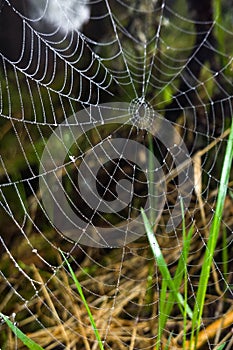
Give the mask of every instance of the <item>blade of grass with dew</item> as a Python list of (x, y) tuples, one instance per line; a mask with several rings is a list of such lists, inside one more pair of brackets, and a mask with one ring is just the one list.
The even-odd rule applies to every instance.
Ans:
[[(224, 158), (217, 199), (216, 209), (210, 229), (209, 237), (205, 252), (204, 259), (201, 271), (194, 310), (192, 324), (191, 341), (193, 344), (195, 350), (195, 346), (197, 339), (198, 332), (200, 328), (201, 320), (203, 311), (210, 271), (213, 260), (214, 252), (216, 247), (217, 241), (219, 234), (220, 227), (224, 204), (227, 191), (227, 186), (229, 179), (231, 168), (233, 156), (233, 119), (232, 122), (230, 133), (228, 140)], [(194, 334), (196, 332), (195, 342), (194, 340)]]
[[(178, 291), (177, 287), (174, 282), (171, 276), (165, 260), (163, 256), (158, 243), (155, 236), (149, 221), (142, 207), (141, 211), (149, 242), (153, 253), (163, 278), (165, 279), (169, 288), (174, 295), (175, 298), (182, 313), (183, 316), (184, 312), (184, 300), (182, 295)], [(192, 311), (188, 305), (187, 306), (187, 313), (191, 319), (193, 315)]]
[(12, 322), (10, 320), (7, 316), (1, 313), (0, 314), (0, 318), (2, 318), (8, 326), (16, 336), (17, 338), (21, 340), (24, 345), (28, 347), (28, 349), (33, 350), (44, 350), (43, 348), (32, 340), (25, 334)]
[(71, 266), (65, 256), (63, 252), (60, 250), (62, 256), (66, 264), (67, 265), (73, 280), (81, 298), (84, 305), (87, 311), (90, 321), (91, 324), (94, 331), (94, 333), (100, 349), (103, 350), (104, 350), (103, 344), (102, 342), (97, 328), (92, 314), (85, 297), (83, 293), (81, 285), (78, 280)]

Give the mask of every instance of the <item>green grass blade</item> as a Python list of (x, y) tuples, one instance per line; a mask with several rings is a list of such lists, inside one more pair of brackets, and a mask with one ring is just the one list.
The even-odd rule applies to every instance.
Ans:
[(166, 311), (166, 299), (167, 287), (167, 283), (165, 279), (162, 279), (162, 284), (160, 293), (159, 308), (159, 312), (158, 329), (158, 333), (156, 349), (159, 350), (160, 348), (162, 338), (162, 334), (168, 317)]
[(228, 261), (230, 261), (228, 253), (228, 249), (227, 236), (226, 228), (224, 226), (223, 230), (222, 245), (222, 258), (223, 270), (223, 274), (225, 281), (225, 287), (227, 288), (228, 270)]
[[(165, 279), (170, 290), (174, 295), (175, 298), (182, 313), (183, 315), (184, 313), (184, 301), (183, 296), (179, 293), (177, 288), (171, 276), (165, 260), (163, 256), (158, 243), (155, 236), (148, 219), (143, 209), (143, 207), (141, 210), (144, 223), (149, 242), (153, 253), (163, 278)], [(187, 313), (192, 320), (192, 311), (188, 305), (187, 306)]]
[(97, 328), (92, 314), (85, 297), (83, 293), (81, 285), (78, 280), (71, 266), (65, 256), (63, 252), (60, 250), (62, 256), (66, 264), (67, 265), (73, 280), (81, 298), (84, 305), (87, 311), (90, 321), (91, 324), (94, 331), (94, 333), (100, 349), (103, 350), (104, 350), (103, 344), (102, 342)]
[(227, 343), (224, 343), (218, 347), (217, 350), (223, 350), (226, 344)]
[[(156, 202), (155, 204), (156, 198), (155, 193), (156, 189), (154, 185), (154, 169), (153, 164), (154, 152), (153, 141), (153, 137), (150, 133), (148, 136), (149, 146), (149, 151), (150, 149), (149, 156), (149, 199), (150, 203), (151, 201), (150, 206), (151, 208), (155, 208), (156, 206)], [(154, 210), (150, 210), (149, 214), (150, 216), (149, 218), (152, 225), (155, 223), (155, 214)]]
[(183, 248), (181, 258), (179, 258), (183, 260), (184, 278), (184, 298), (185, 304), (184, 311), (183, 330), (184, 328), (183, 339), (183, 350), (185, 350), (186, 337), (187, 319), (187, 313), (188, 297), (188, 288), (187, 290), (188, 284), (188, 279), (187, 262), (191, 239), (193, 232), (192, 226), (190, 230), (189, 229), (188, 238), (187, 240), (186, 237), (186, 229), (185, 224), (184, 213), (183, 202), (181, 202), (182, 214), (183, 219), (182, 224), (183, 245)]
[(16, 336), (17, 338), (21, 340), (24, 345), (28, 347), (28, 349), (35, 350), (44, 350), (43, 348), (32, 340), (26, 335), (13, 323), (12, 323), (8, 317), (1, 313), (0, 314), (0, 318), (2, 318), (8, 326)]
[(233, 156), (233, 120), (232, 123), (229, 138), (227, 144), (222, 170), (220, 181), (219, 189), (217, 199), (216, 210), (214, 215), (212, 224), (210, 228), (210, 232), (208, 241), (205, 253), (198, 287), (195, 306), (193, 315), (192, 330), (192, 335), (191, 339), (193, 342), (195, 327), (197, 327), (197, 332), (199, 331), (204, 305), (208, 282), (215, 249), (217, 243), (223, 210), (227, 189), (231, 168)]
[(172, 340), (173, 332), (170, 333), (170, 334), (167, 342), (164, 350), (169, 350), (171, 341)]
[(223, 9), (222, 10), (223, 5), (222, 4), (222, 0), (213, 0), (213, 4), (214, 18), (216, 23), (215, 26), (214, 31), (215, 29), (215, 36), (217, 40), (217, 47), (220, 52), (223, 53), (223, 55), (219, 55), (222, 57), (219, 57), (222, 66), (227, 66), (228, 61), (226, 57), (224, 57), (224, 54), (226, 51), (225, 39), (224, 35), (225, 36), (223, 28), (223, 17), (222, 13)]
[[(188, 256), (188, 253), (190, 249), (190, 245), (191, 239), (193, 235), (193, 231), (194, 227), (192, 225), (187, 235), (183, 241), (183, 246), (181, 254), (179, 259), (177, 268), (173, 279), (174, 283), (177, 288), (177, 291), (180, 287), (181, 283), (182, 282), (184, 273), (186, 269), (186, 256)], [(167, 317), (163, 317), (163, 322), (164, 322), (161, 327), (164, 329), (164, 328), (166, 324), (168, 316), (169, 317), (172, 310), (174, 304), (176, 300), (173, 293), (169, 293), (168, 299), (166, 303), (164, 313)]]

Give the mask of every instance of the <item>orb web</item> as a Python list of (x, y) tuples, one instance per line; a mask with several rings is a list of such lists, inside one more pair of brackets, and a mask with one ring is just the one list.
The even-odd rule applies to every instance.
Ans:
[[(150, 249), (146, 234), (136, 235), (129, 243), (126, 239), (130, 222), (139, 223), (140, 209), (148, 201), (147, 214), (153, 224), (156, 237), (171, 275), (175, 275), (183, 246), (181, 214), (178, 209), (181, 198), (184, 204), (186, 231), (193, 225), (194, 229), (187, 261), (187, 299), (190, 306), (194, 308), (203, 258), (208, 242), (210, 227), (215, 213), (222, 166), (232, 118), (232, 18), (230, 2), (206, 1), (120, 1), (23, 1), (3, 0), (0, 5), (0, 216), (1, 220), (0, 237), (0, 312), (5, 315), (27, 335), (45, 349), (97, 349), (98, 345), (87, 313), (60, 252), (64, 251), (80, 283), (106, 349), (163, 349), (170, 341), (170, 346), (177, 349), (182, 348), (184, 319), (176, 302), (159, 339), (159, 323), (164, 313), (161, 305), (162, 275)], [(204, 349), (213, 349), (225, 342), (228, 350), (232, 347), (231, 325), (232, 309), (232, 176), (231, 172), (224, 206), (224, 210), (208, 286), (201, 325)], [(65, 199), (79, 219), (90, 225), (102, 243), (98, 247), (80, 242), (67, 232), (67, 223), (75, 224), (64, 203)], [(24, 345), (11, 331), (1, 317), (0, 348), (25, 349)], [(124, 239), (115, 250), (107, 239), (101, 241), (105, 229), (124, 227)], [(85, 184), (93, 198), (88, 205), (82, 200)], [(135, 145), (131, 160), (124, 151), (128, 144)], [(46, 180), (51, 173), (57, 181), (55, 189)], [(48, 209), (43, 202), (43, 195), (50, 195), (51, 204)], [(191, 320), (187, 319), (187, 341), (190, 341)], [(150, 151), (156, 158), (155, 167), (151, 169)], [(216, 327), (215, 320), (222, 324), (210, 335), (210, 327)], [(124, 140), (122, 150), (115, 145), (118, 139)], [(54, 141), (52, 150), (47, 143), (52, 135)], [(183, 280), (179, 291), (184, 294), (185, 284)], [(42, 162), (43, 152), (47, 152), (46, 164)], [(92, 175), (97, 177), (93, 187), (88, 187), (93, 181)], [(117, 199), (122, 206), (112, 208)], [(65, 193), (61, 203), (58, 194)], [(79, 173), (81, 163), (85, 171)], [(62, 230), (55, 219), (62, 223)], [(65, 155), (60, 163), (62, 151)], [(82, 227), (84, 236), (88, 232)]]

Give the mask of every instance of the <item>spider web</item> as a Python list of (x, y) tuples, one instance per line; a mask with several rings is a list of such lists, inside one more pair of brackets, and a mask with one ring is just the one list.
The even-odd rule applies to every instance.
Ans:
[[(195, 228), (188, 260), (188, 298), (190, 305), (194, 305), (201, 265), (215, 208), (222, 165), (232, 113), (232, 19), (230, 2), (222, 1), (222, 13), (217, 13), (217, 2), (205, 1), (201, 4), (190, 1), (60, 1), (28, 1), (22, 2), (4, 0), (1, 5), (1, 28), (0, 41), (1, 73), (0, 90), (1, 130), (0, 201), (1, 229), (0, 312), (6, 315), (34, 340), (46, 349), (94, 349), (98, 347), (88, 316), (58, 249), (65, 251), (81, 284), (106, 349), (154, 349), (157, 343), (161, 276), (143, 231), (133, 235), (139, 225), (140, 207), (145, 207), (155, 226), (155, 234), (173, 276), (182, 248), (182, 232), (180, 215), (175, 210), (180, 197), (185, 201), (187, 230), (193, 223)], [(212, 349), (223, 340), (228, 341), (227, 350), (232, 346), (230, 330), (231, 323), (222, 323), (213, 336), (209, 336), (208, 325), (232, 310), (232, 177), (228, 188), (219, 238), (209, 283), (202, 323), (207, 348)], [(48, 181), (50, 173), (60, 181), (56, 182), (76, 216), (86, 224), (80, 228), (85, 238), (88, 225), (97, 232), (101, 243), (90, 232), (87, 241), (72, 233), (65, 223), (74, 224), (66, 209), (54, 194), (53, 184)], [(172, 335), (175, 349), (181, 348), (183, 321), (177, 305), (172, 312), (163, 333), (161, 349)], [(2, 324), (1, 347), (23, 349), (23, 344)], [(88, 205), (82, 201), (82, 189), (87, 183), (87, 172), (97, 176), (97, 193), (88, 186), (91, 199)], [(150, 157), (141, 151), (140, 145), (153, 148), (157, 161), (158, 176), (151, 170)], [(124, 234), (113, 245), (102, 233), (113, 228)], [(131, 141), (135, 146), (135, 155), (141, 154), (139, 158), (124, 159), (124, 148)], [(111, 202), (116, 202), (118, 190), (122, 190), (121, 206), (112, 210)], [(114, 143), (118, 138), (127, 140), (120, 152)], [(77, 178), (77, 171), (82, 162), (85, 166), (82, 175)], [(43, 201), (44, 195), (51, 194), (48, 207)], [(187, 169), (186, 160), (191, 161), (193, 175)], [(102, 199), (98, 205), (93, 205), (94, 198), (99, 195)], [(56, 135), (52, 148), (48, 145), (51, 135)], [(54, 201), (59, 205), (59, 211), (53, 212)], [(184, 164), (183, 177), (176, 175)], [(60, 163), (59, 154), (65, 150), (66, 154)], [(167, 230), (171, 217), (173, 221), (172, 230)], [(132, 221), (136, 225), (130, 229), (128, 223)], [(57, 146), (58, 154), (51, 153)], [(87, 153), (91, 161), (84, 160)], [(151, 200), (146, 208), (147, 197)], [(70, 136), (72, 143), (67, 143)]]

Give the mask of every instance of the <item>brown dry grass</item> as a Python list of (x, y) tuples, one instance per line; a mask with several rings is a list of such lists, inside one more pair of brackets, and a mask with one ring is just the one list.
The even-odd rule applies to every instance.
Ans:
[[(117, 349), (135, 349), (154, 348), (156, 341), (158, 318), (158, 306), (161, 277), (157, 270), (145, 238), (135, 242), (124, 248), (99, 252), (93, 249), (88, 249), (83, 256), (80, 263), (73, 265), (100, 332), (101, 338), (105, 340), (106, 348)], [(25, 254), (22, 242), (22, 250), (18, 248), (18, 261), (24, 262), (24, 269), (30, 278), (28, 281), (17, 268), (6, 276), (15, 290), (8, 288), (5, 280), (1, 277), (1, 295), (4, 296), (0, 305), (1, 311), (7, 314), (15, 312), (17, 316), (18, 326), (27, 333), (30, 338), (37, 342), (47, 350), (59, 349), (58, 344), (63, 344), (66, 349), (94, 350), (98, 348), (88, 316), (72, 281), (63, 267), (59, 253), (54, 251), (53, 261), (57, 261), (58, 269), (54, 271), (43, 265), (37, 256)], [(212, 285), (208, 292), (203, 320), (206, 328), (200, 334), (198, 349), (209, 340), (219, 342), (225, 337), (230, 337), (229, 331), (232, 321), (232, 312), (226, 312), (233, 309), (233, 300), (226, 294), (218, 271), (213, 267), (211, 281)], [(203, 243), (202, 239), (206, 239), (206, 230), (211, 220), (211, 209), (205, 208), (205, 218), (207, 226), (203, 227), (203, 215), (196, 205), (196, 200), (194, 195), (192, 214), (197, 219), (188, 262), (190, 279), (189, 292), (192, 301), (192, 288), (196, 289), (203, 255)], [(162, 232), (157, 232), (157, 237), (170, 270), (173, 275), (180, 253), (181, 231), (177, 230), (176, 234), (168, 235)], [(175, 308), (166, 326), (163, 342), (167, 340), (170, 332), (174, 332), (170, 349), (179, 349), (183, 331), (183, 322), (179, 310)], [(5, 326), (0, 329), (8, 334), (7, 349), (25, 349), (23, 345), (12, 336)], [(232, 203), (231, 199), (227, 197), (225, 209), (225, 225), (232, 224), (229, 212)], [(6, 253), (2, 258), (1, 264), (4, 270), (8, 272), (9, 259)], [(20, 298), (16, 298), (16, 292), (28, 299), (33, 298), (25, 304)], [(30, 279), (35, 281), (38, 289), (36, 296)], [(152, 268), (152, 281), (147, 280)], [(76, 250), (73, 254), (74, 260), (80, 251)], [(162, 225), (167, 219), (164, 215), (161, 219)], [(43, 252), (45, 257), (50, 252)]]
[[(61, 344), (67, 349), (94, 350), (98, 347), (86, 310), (80, 299), (73, 282), (65, 270), (57, 247), (61, 246), (66, 251), (73, 249), (73, 244), (57, 237), (54, 232), (48, 232), (45, 239), (35, 231), (34, 226), (28, 221), (25, 226), (25, 239), (17, 229), (14, 240), (10, 248), (12, 260), (7, 252), (2, 255), (0, 269), (4, 275), (0, 275), (0, 311), (8, 315), (15, 313), (18, 326), (31, 338), (47, 350), (62, 350)], [(72, 251), (72, 255), (75, 261), (72, 266), (80, 282), (106, 349), (155, 349), (157, 333), (159, 306), (159, 292), (161, 284), (161, 277), (151, 254), (146, 237), (142, 237), (140, 240), (120, 249), (106, 250), (85, 249), (78, 247)], [(199, 274), (203, 259), (204, 243), (208, 238), (208, 231), (212, 218), (216, 195), (215, 191), (210, 192), (208, 200), (204, 203), (201, 197), (202, 190), (202, 180), (201, 157), (225, 137), (229, 131), (226, 132), (204, 149), (193, 156), (196, 188), (186, 221), (188, 227), (193, 217), (195, 221), (195, 228), (188, 260), (189, 268), (189, 294), (191, 306), (195, 302), (193, 296), (198, 284)], [(226, 290), (218, 269), (213, 265), (203, 318), (203, 328), (198, 340), (198, 349), (205, 349), (208, 341), (214, 344), (218, 344), (231, 337), (233, 301)], [(169, 213), (165, 211), (160, 221), (160, 229), (155, 233), (172, 275), (175, 272), (182, 244), (182, 233), (180, 228), (168, 235), (163, 230)], [(164, 331), (163, 344), (167, 342), (170, 333), (174, 332), (169, 350), (180, 348), (183, 334), (183, 321), (178, 308), (175, 307)], [(4, 342), (4, 349), (25, 349), (24, 345), (12, 335), (5, 325), (1, 325), (0, 341)], [(232, 197), (226, 197), (223, 222), (225, 227), (232, 227), (233, 222)], [(36, 218), (37, 204), (31, 197), (30, 218)], [(216, 252), (216, 259), (220, 262), (222, 231), (219, 235), (219, 248)], [(193, 347), (187, 342), (187, 349)], [(173, 177), (170, 172), (168, 181)], [(33, 251), (34, 246), (41, 248)], [(232, 283), (230, 274), (228, 283)], [(187, 332), (191, 326), (188, 322)], [(172, 203), (176, 199), (169, 198)], [(232, 344), (230, 340), (228, 347)]]

